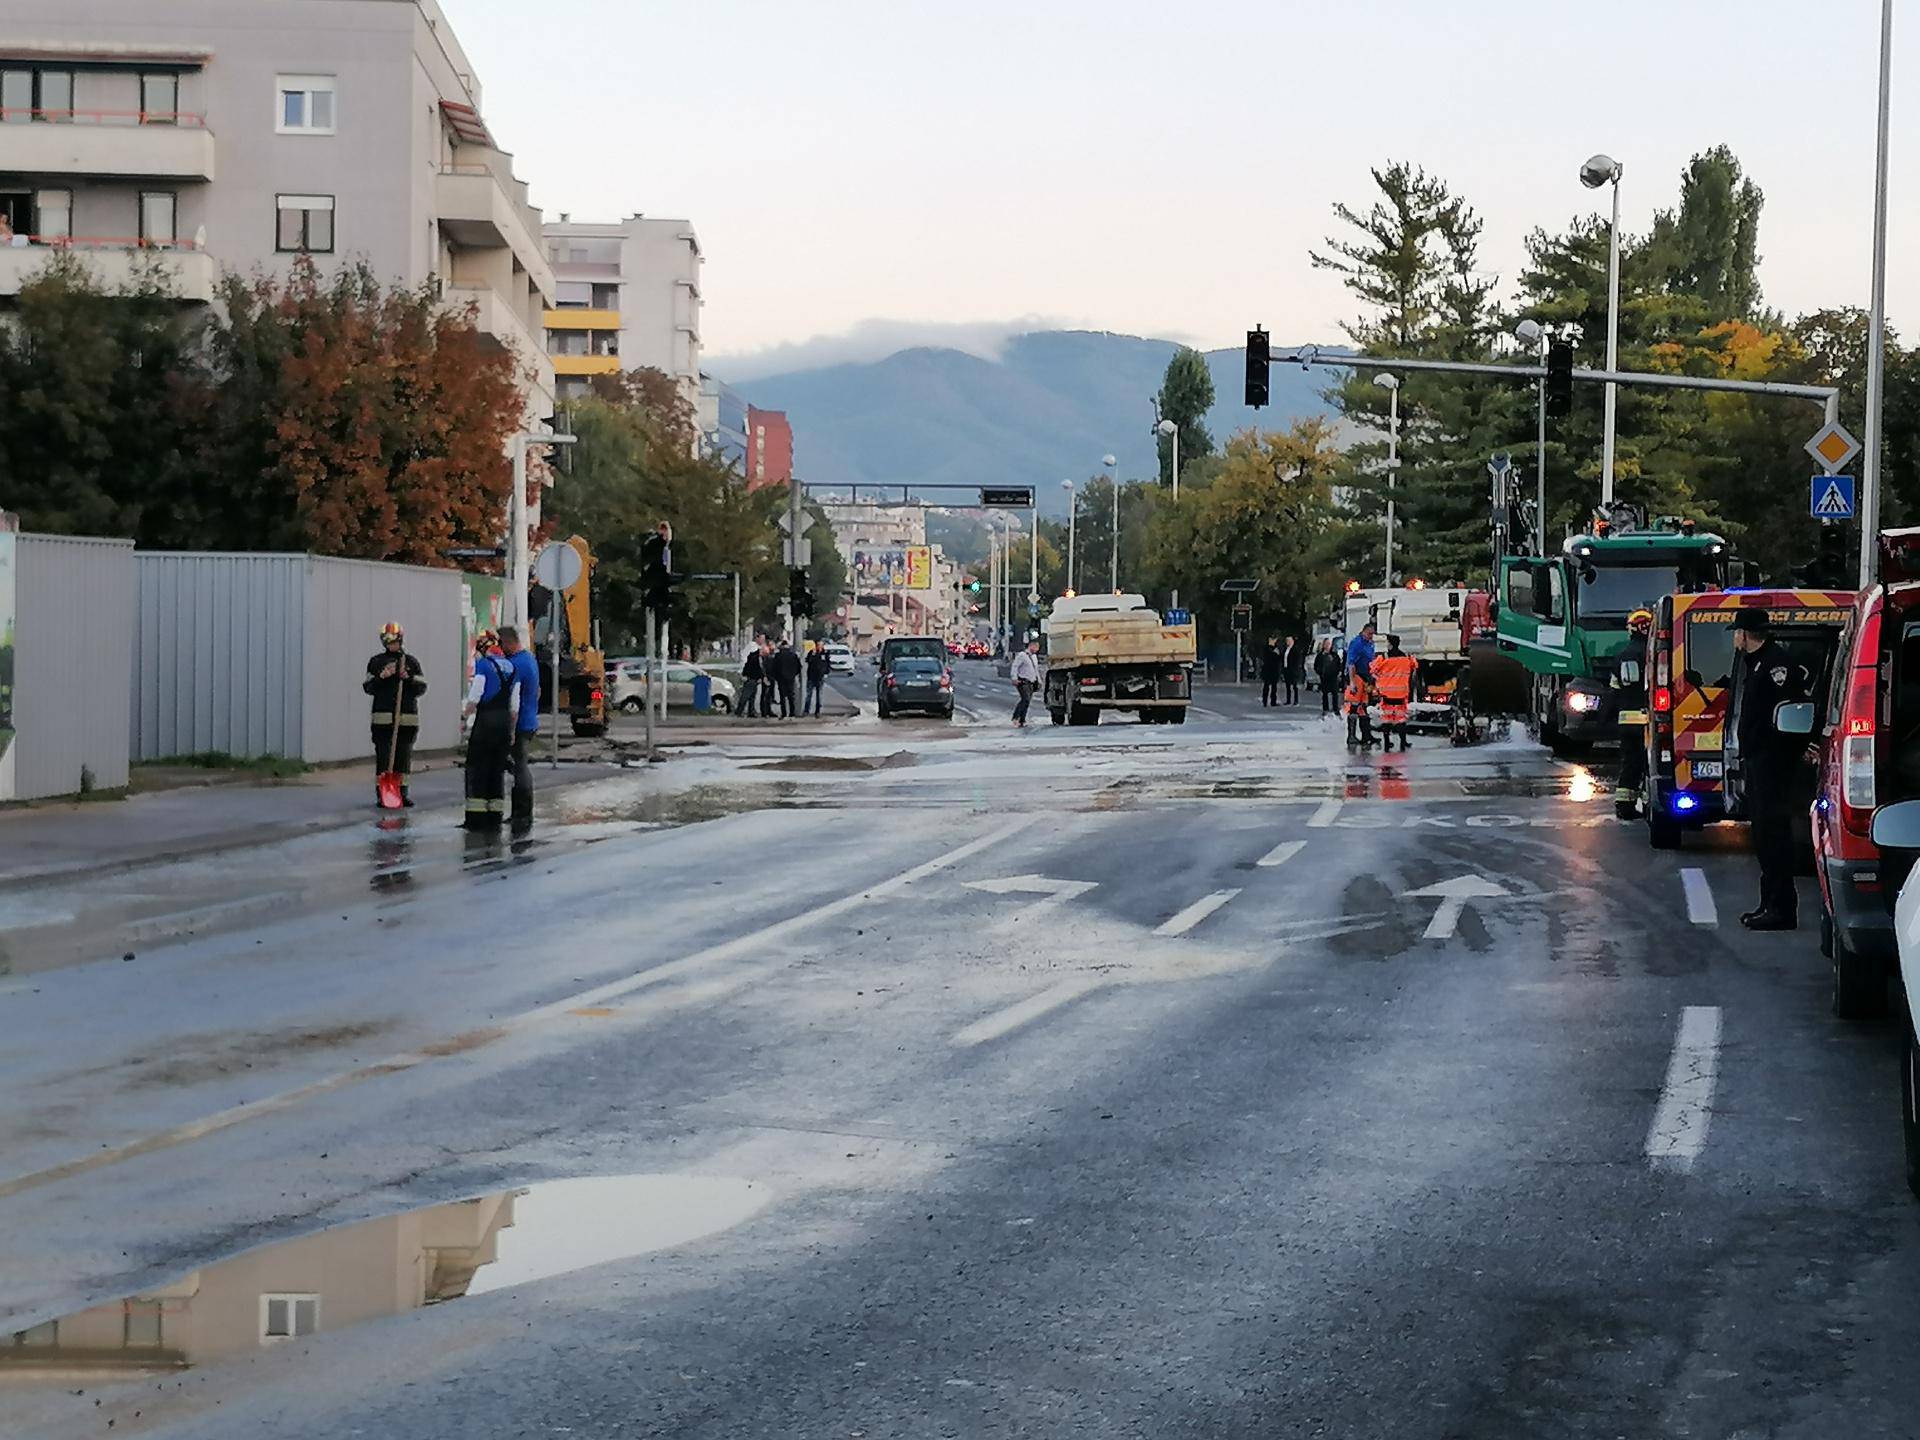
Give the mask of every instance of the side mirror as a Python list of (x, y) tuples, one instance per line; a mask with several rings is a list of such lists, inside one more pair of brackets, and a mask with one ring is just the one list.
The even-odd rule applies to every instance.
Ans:
[(1883, 850), (1920, 851), (1920, 801), (1909, 800), (1882, 806), (1874, 812), (1871, 824), (1871, 837), (1875, 845)]
[(1777, 705), (1775, 711), (1775, 727), (1783, 735), (1810, 735), (1814, 732), (1815, 706), (1810, 702), (1790, 702)]
[(1617, 670), (1618, 677), (1624, 684), (1633, 685), (1640, 683), (1642, 676), (1642, 667), (1640, 661), (1629, 659), (1623, 659), (1618, 663)]

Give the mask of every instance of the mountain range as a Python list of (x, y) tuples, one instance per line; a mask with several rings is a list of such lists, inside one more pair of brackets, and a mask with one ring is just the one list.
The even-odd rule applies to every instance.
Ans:
[[(992, 360), (954, 348), (908, 347), (874, 362), (840, 364), (758, 378), (735, 387), (758, 407), (785, 411), (795, 433), (795, 469), (810, 482), (1037, 486), (1043, 513), (1065, 514), (1062, 478), (1081, 480), (1100, 473), (1103, 454), (1115, 454), (1122, 478), (1150, 477), (1156, 466), (1152, 403), (1176, 345), (1172, 342), (1104, 332), (1054, 330), (1013, 335)], [(1301, 417), (1332, 413), (1322, 394), (1340, 375), (1328, 367), (1271, 366), (1271, 406), (1258, 412), (1243, 407), (1244, 353), (1237, 348), (1206, 352), (1217, 396), (1206, 422), (1216, 444), (1250, 425), (1282, 429)]]

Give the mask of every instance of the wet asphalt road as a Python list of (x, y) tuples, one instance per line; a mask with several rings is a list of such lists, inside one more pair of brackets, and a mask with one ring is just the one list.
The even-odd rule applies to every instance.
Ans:
[[(851, 721), (836, 739), (708, 754), (553, 797), (536, 846), (469, 853), (435, 823), (234, 859), (240, 883), (314, 886), (298, 914), (252, 914), (138, 960), (65, 967), (1, 989), (0, 1334), (142, 1293), (171, 1296), (169, 1342), (215, 1350), (219, 1323), (240, 1337), (231, 1353), (179, 1371), (68, 1370), (54, 1383), (0, 1367), (0, 1434), (210, 1436), (1356, 1436), (1435, 1437), (1911, 1435), (1920, 1429), (1920, 1228), (1901, 1179), (1894, 1032), (1830, 1020), (1814, 935), (1747, 935), (1752, 863), (1730, 832), (1660, 855), (1610, 815), (1604, 784), (1521, 743), (1352, 758), (1308, 711), (1272, 719), (1206, 696), (1189, 726), (1012, 731), (988, 706), (1007, 684), (981, 665), (958, 683), (975, 723)], [(703, 1177), (762, 1197), (701, 1224), (670, 1215), (624, 1259), (413, 1309), (436, 1250), (353, 1241), (316, 1280), (265, 1252), (238, 1276), (219, 1262), (258, 1246), (538, 1181), (588, 1175)], [(260, 1345), (261, 1294), (321, 1293), (318, 1335)]]

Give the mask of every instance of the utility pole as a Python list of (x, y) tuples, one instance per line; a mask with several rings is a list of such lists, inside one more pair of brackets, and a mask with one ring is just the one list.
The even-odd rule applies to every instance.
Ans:
[(1860, 502), (1860, 580), (1863, 587), (1873, 582), (1878, 559), (1877, 546), (1881, 493), (1885, 351), (1885, 286), (1887, 247), (1890, 87), (1893, 10), (1892, 0), (1882, 0), (1870, 318), (1863, 469)]
[(655, 675), (655, 624), (653, 610), (643, 610), (644, 644), (644, 672), (648, 678), (648, 690), (643, 707), (645, 718), (645, 742), (649, 758), (653, 756), (655, 748), (656, 728), (654, 705), (654, 691), (665, 687)]

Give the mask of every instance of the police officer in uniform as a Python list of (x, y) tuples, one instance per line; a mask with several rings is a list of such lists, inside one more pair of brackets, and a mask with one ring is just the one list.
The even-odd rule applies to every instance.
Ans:
[[(1633, 660), (1641, 666), (1640, 678), (1632, 682), (1622, 681), (1617, 668), (1609, 681), (1618, 715), (1646, 712), (1648, 699), (1646, 670), (1650, 662), (1648, 643), (1654, 619), (1652, 611), (1642, 606), (1628, 616), (1630, 641), (1619, 657), (1620, 661)], [(1647, 772), (1647, 744), (1645, 723), (1635, 727), (1622, 721), (1620, 731), (1621, 756), (1614, 798), (1616, 817), (1631, 820), (1637, 815)]]
[(400, 774), (402, 805), (412, 807), (407, 781), (418, 725), (418, 697), (427, 687), (419, 660), (406, 652), (403, 628), (396, 622), (388, 622), (380, 632), (381, 651), (369, 660), (363, 690), (371, 699), (371, 736), (376, 776), (391, 771)]
[(1746, 606), (1737, 613), (1733, 629), (1737, 687), (1732, 720), (1744, 777), (1745, 804), (1760, 872), (1760, 906), (1740, 916), (1743, 925), (1752, 930), (1789, 930), (1797, 928), (1797, 892), (1794, 880), (1794, 821), (1791, 802), (1794, 772), (1805, 742), (1802, 737), (1780, 734), (1774, 721), (1777, 704), (1805, 700), (1813, 679), (1770, 634), (1770, 618), (1764, 609)]

